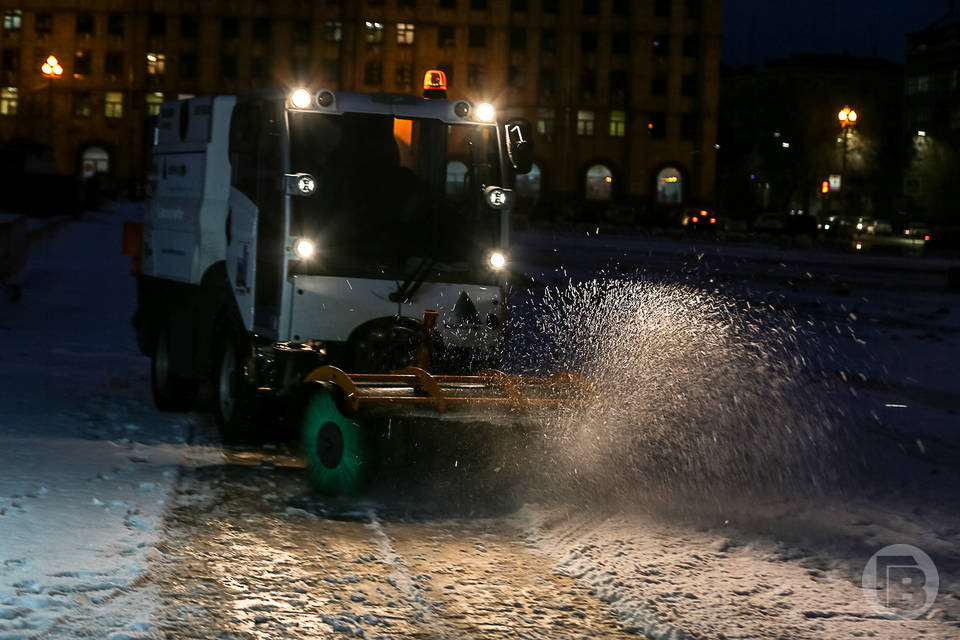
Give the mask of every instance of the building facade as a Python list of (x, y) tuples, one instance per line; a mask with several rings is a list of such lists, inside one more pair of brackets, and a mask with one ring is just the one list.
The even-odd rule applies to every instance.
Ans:
[[(903, 66), (877, 57), (805, 53), (767, 61), (762, 66), (726, 70), (723, 74), (719, 129), (718, 200), (729, 216), (752, 222), (760, 213), (800, 210), (818, 215), (847, 214), (888, 218), (903, 206), (900, 187), (903, 168), (901, 129), (903, 109)], [(843, 127), (837, 115), (847, 106), (859, 114), (855, 126)], [(837, 175), (844, 188), (822, 191), (822, 184)]]
[[(203, 0), (0, 0), (3, 22), (0, 43), (0, 141), (25, 140), (51, 146), (58, 173), (86, 176), (106, 172), (123, 184), (139, 182), (152, 138), (152, 119), (162, 101), (189, 95), (238, 92), (272, 86), (419, 93), (424, 72), (432, 67), (446, 70), (451, 96), (491, 102), (507, 115), (524, 115), (535, 126), (536, 167), (517, 187), (530, 197), (628, 202), (650, 205), (710, 204), (714, 190), (720, 46), (721, 0)], [(64, 71), (58, 78), (42, 72), (41, 66), (53, 54)]]
[(908, 35), (905, 53), (905, 137), (909, 160), (902, 189), (907, 200), (906, 208), (914, 219), (923, 219), (943, 227), (956, 227), (959, 223), (955, 204), (960, 196), (960, 186), (956, 179), (960, 166), (960, 8), (951, 0), (947, 5), (945, 14), (926, 29)]

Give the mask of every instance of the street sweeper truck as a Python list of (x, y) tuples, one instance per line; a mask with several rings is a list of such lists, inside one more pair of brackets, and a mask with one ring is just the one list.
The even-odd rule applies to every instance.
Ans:
[(446, 99), (443, 72), (427, 72), (424, 97), (389, 93), (364, 94), (308, 89), (192, 98), (162, 104), (155, 134), (149, 190), (143, 225), (125, 228), (125, 249), (133, 255), (139, 294), (134, 322), (141, 351), (151, 358), (153, 397), (161, 410), (192, 409), (200, 385), (207, 382), (217, 421), (226, 441), (269, 432), (275, 422), (257, 412), (260, 399), (289, 399), (297, 408), (304, 452), (312, 479), (320, 490), (336, 493), (354, 491), (377, 462), (370, 428), (378, 419), (513, 420), (579, 394), (584, 382), (570, 373), (537, 379), (512, 377), (500, 372), (506, 325), (512, 175), (528, 171), (532, 163), (529, 124), (521, 119), (501, 120), (492, 105)]

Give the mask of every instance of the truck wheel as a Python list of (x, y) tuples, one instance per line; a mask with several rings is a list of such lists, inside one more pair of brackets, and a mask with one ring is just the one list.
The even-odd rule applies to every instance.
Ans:
[(221, 436), (226, 443), (250, 440), (253, 435), (253, 390), (247, 382), (247, 364), (243, 355), (244, 351), (236, 340), (225, 339), (218, 351), (217, 364), (214, 381), (215, 401), (215, 414)]
[(170, 370), (170, 334), (168, 328), (164, 327), (160, 330), (151, 361), (151, 369), (152, 389), (154, 401), (157, 408), (163, 411), (187, 411), (193, 408), (196, 400), (198, 387), (197, 382), (177, 375)]
[(369, 443), (357, 421), (342, 414), (330, 392), (319, 385), (307, 401), (302, 421), (302, 450), (307, 462), (308, 473), (312, 484), (319, 492), (330, 495), (347, 495), (359, 491), (370, 474), (372, 464), (369, 455)]

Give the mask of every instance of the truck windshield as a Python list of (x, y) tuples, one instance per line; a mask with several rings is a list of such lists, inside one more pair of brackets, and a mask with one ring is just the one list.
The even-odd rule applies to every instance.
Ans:
[(452, 125), (433, 119), (411, 119), (375, 114), (334, 114), (290, 113), (290, 170), (314, 175), (318, 184), (314, 196), (292, 198), (292, 233), (314, 239), (319, 253), (309, 271), (333, 274), (403, 277), (429, 263), (436, 267), (433, 271), (472, 270), (483, 264), (486, 253), (500, 244), (500, 214), (482, 204), (482, 189), (489, 184), (502, 184), (495, 128), (477, 125)]

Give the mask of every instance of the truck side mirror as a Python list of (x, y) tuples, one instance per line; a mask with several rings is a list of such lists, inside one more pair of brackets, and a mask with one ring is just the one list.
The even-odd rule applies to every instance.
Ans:
[(530, 123), (522, 118), (512, 118), (504, 123), (507, 145), (507, 151), (509, 159), (514, 169), (516, 174), (525, 174), (530, 171), (533, 163), (533, 148)]

